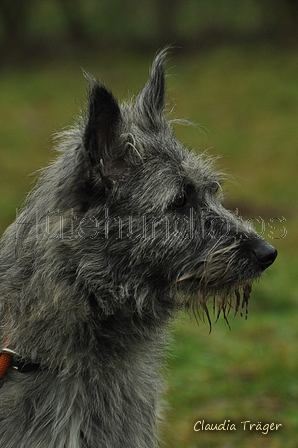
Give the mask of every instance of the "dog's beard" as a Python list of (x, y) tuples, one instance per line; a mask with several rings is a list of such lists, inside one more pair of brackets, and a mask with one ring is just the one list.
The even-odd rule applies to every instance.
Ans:
[(254, 268), (248, 260), (243, 260), (242, 265), (243, 274), (237, 278), (235, 273), (239, 274), (239, 265), (236, 270), (236, 264), (239, 263), (237, 247), (238, 249), (238, 244), (236, 243), (230, 246), (218, 249), (217, 251), (213, 252), (201, 263), (196, 271), (186, 272), (178, 276), (173, 287), (179, 298), (182, 307), (193, 314), (198, 319), (202, 320), (206, 317), (211, 328), (210, 308), (212, 308), (216, 322), (222, 314), (228, 325), (228, 316), (233, 309), (235, 317), (239, 313), (247, 318), (250, 295), (252, 288), (252, 281), (261, 275)]
[(212, 322), (211, 324), (210, 309), (214, 317), (216, 323), (221, 314), (230, 328), (228, 317), (233, 310), (234, 318), (237, 314), (244, 315), (247, 320), (248, 312), (248, 307), (250, 298), (250, 294), (252, 290), (252, 282), (248, 281), (232, 285), (227, 285), (223, 288), (219, 290), (218, 289), (199, 286), (197, 278), (192, 280), (188, 279), (174, 286), (176, 295), (178, 299), (180, 306), (191, 314), (194, 315), (197, 321), (207, 319), (211, 332)]

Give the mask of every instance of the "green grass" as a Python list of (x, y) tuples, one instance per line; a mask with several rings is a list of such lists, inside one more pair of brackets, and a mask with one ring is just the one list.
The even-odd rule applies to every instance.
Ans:
[[(185, 56), (178, 50), (168, 64), (169, 109), (175, 104), (174, 117), (186, 117), (208, 129), (204, 134), (194, 127), (177, 126), (176, 135), (188, 145), (221, 157), (217, 164), (221, 170), (234, 177), (226, 186), (229, 206), (252, 218), (261, 216), (264, 221), (264, 237), (277, 247), (279, 254), (277, 261), (254, 288), (251, 298), (248, 321), (240, 317), (230, 318), (231, 331), (222, 319), (214, 325), (210, 335), (208, 325), (190, 322), (188, 317), (182, 315), (173, 326), (174, 342), (168, 357), (166, 423), (161, 432), (167, 446), (175, 448), (214, 447), (298, 447), (297, 435), (298, 427), (298, 328), (298, 267), (297, 246), (298, 242), (297, 183), (298, 153), (298, 50), (262, 46), (254, 48), (222, 47), (202, 54)], [(147, 81), (149, 57), (115, 54), (110, 56), (98, 55), (81, 60), (57, 61), (48, 65), (2, 70), (0, 74), (0, 118), (1, 122), (0, 147), (0, 231), (14, 219), (15, 211), (31, 188), (32, 178), (27, 175), (48, 163), (55, 155), (51, 150), (51, 135), (62, 127), (68, 126), (84, 104), (85, 84), (79, 67), (83, 67), (103, 79), (121, 100), (135, 93)], [(245, 431), (240, 423), (242, 419), (265, 423), (282, 423), (282, 429), (269, 435)], [(229, 420), (237, 425), (237, 431), (193, 431), (195, 421), (203, 420), (214, 423)]]

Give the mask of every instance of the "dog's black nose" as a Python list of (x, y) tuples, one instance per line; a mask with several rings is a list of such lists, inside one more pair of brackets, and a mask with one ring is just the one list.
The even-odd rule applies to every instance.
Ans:
[(277, 256), (277, 250), (271, 245), (264, 240), (260, 240), (257, 245), (253, 248), (253, 253), (258, 262), (262, 268), (263, 269), (265, 269), (271, 265), (275, 260)]

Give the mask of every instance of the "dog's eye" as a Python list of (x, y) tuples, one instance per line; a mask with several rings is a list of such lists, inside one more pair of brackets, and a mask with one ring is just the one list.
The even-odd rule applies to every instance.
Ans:
[(220, 183), (218, 182), (214, 182), (211, 186), (211, 190), (212, 194), (217, 195), (218, 191), (219, 193), (220, 187)]
[(182, 192), (178, 195), (177, 195), (172, 204), (172, 206), (176, 208), (180, 208), (185, 206), (187, 202), (186, 194), (183, 192)]

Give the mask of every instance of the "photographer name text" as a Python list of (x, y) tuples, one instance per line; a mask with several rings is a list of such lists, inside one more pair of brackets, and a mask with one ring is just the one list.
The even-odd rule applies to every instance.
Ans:
[(221, 423), (208, 423), (204, 420), (200, 420), (195, 423), (194, 427), (194, 431), (198, 432), (199, 431), (235, 431), (239, 429), (246, 431), (254, 431), (259, 432), (266, 435), (273, 431), (278, 431), (281, 426), (282, 428), (282, 423), (263, 423), (259, 421), (258, 422), (254, 422), (247, 420), (240, 422), (236, 428), (236, 423), (233, 423), (229, 420), (225, 420)]

